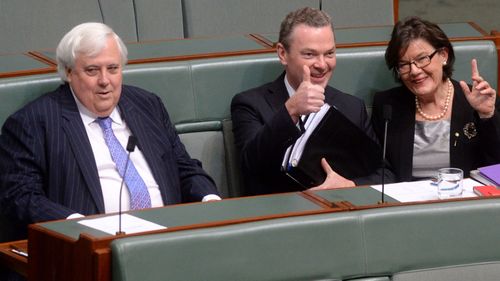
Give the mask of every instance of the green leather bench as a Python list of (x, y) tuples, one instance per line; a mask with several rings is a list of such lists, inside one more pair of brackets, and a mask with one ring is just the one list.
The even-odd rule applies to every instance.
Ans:
[[(219, 58), (143, 64), (128, 65), (124, 72), (124, 83), (135, 85), (158, 94), (163, 100), (184, 144), (192, 157), (200, 159), (208, 173), (214, 178), (223, 197), (235, 197), (243, 194), (239, 173), (239, 168), (233, 145), (230, 115), (230, 103), (234, 95), (245, 90), (273, 80), (281, 73), (282, 67), (274, 53), (257, 55), (235, 56)], [(338, 49), (337, 66), (330, 84), (346, 92), (363, 98), (370, 112), (373, 93), (397, 85), (387, 68), (383, 59), (385, 47), (346, 48)], [(47, 74), (0, 79), (0, 125), (13, 112), (36, 97), (57, 87), (60, 81), (56, 74)], [(467, 41), (454, 43), (457, 57), (454, 78), (470, 80), (470, 59), (478, 58), (480, 72), (496, 89), (497, 85), (497, 55), (495, 45), (490, 41)]]
[(367, 280), (424, 281), (447, 280), (463, 281), (468, 280), (496, 281), (500, 275), (500, 227), (500, 198), (470, 201), (452, 202), (383, 208), (276, 219), (225, 226), (116, 239), (111, 244), (113, 280), (129, 281), (166, 280), (260, 280)]
[[(277, 0), (270, 1), (262, 0), (212, 0), (208, 1), (192, 0), (150, 0), (146, 1), (132, 0), (113, 1), (109, 0), (67, 0), (63, 1), (57, 0), (12, 0), (2, 2), (0, 13), (0, 38), (9, 38), (1, 42), (0, 53), (26, 52), (47, 49), (55, 49), (57, 43), (66, 31), (74, 26), (83, 22), (102, 22), (112, 27), (125, 42), (131, 42), (211, 36), (217, 35), (277, 32), (281, 21), (288, 12), (306, 6), (322, 8), (331, 14), (337, 27), (354, 26), (375, 26), (383, 24), (393, 24), (396, 16), (395, 9), (397, 0)], [(57, 16), (47, 18), (48, 14)]]

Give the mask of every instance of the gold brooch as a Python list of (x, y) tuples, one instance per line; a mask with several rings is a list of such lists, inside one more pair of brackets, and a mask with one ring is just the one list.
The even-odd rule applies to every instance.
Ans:
[(472, 122), (468, 122), (470, 123), (466, 123), (463, 129), (464, 134), (469, 140), (477, 135), (477, 132), (475, 124)]

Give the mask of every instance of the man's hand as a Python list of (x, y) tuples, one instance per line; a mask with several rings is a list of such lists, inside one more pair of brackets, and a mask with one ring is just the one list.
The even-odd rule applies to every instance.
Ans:
[(330, 189), (344, 187), (354, 187), (355, 183), (354, 182), (343, 177), (334, 171), (332, 169), (324, 157), (321, 160), (321, 165), (324, 171), (326, 172), (327, 176), (324, 182), (320, 185), (311, 188), (308, 190), (317, 190)]
[(489, 118), (493, 116), (495, 110), (496, 92), (489, 84), (489, 83), (482, 78), (479, 73), (476, 59), (471, 60), (472, 74), (472, 90), (469, 90), (468, 86), (465, 81), (460, 81), (461, 87), (470, 105), (477, 111), (480, 118)]
[(301, 115), (305, 115), (309, 114), (313, 112), (318, 112), (324, 104), (325, 97), (324, 94), (325, 89), (322, 86), (311, 83), (310, 78), (310, 70), (308, 66), (304, 65), (303, 68), (303, 75), (302, 82), (296, 90), (295, 94), (290, 97), (285, 104), (289, 114), (294, 122), (297, 123)]

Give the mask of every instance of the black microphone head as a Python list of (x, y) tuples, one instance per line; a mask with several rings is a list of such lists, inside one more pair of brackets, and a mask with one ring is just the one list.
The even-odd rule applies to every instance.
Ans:
[(135, 136), (131, 135), (132, 136), (129, 136), (126, 149), (127, 151), (132, 152), (134, 151), (137, 144), (137, 140)]
[(392, 117), (392, 106), (388, 104), (385, 104), (383, 107), (383, 116), (384, 120), (386, 120), (390, 121)]

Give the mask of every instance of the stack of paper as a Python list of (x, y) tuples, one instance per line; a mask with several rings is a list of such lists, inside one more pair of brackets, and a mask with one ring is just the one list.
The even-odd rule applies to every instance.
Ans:
[[(415, 202), (433, 200), (437, 200), (439, 199), (437, 191), (437, 184), (430, 180), (425, 180), (421, 181), (405, 182), (390, 184), (386, 184), (384, 188), (385, 194), (401, 202)], [(482, 184), (471, 179), (463, 179), (463, 192), (460, 197), (464, 198), (469, 197), (477, 197), (473, 190), (473, 187), (481, 185)], [(379, 185), (376, 185), (371, 187), (381, 192), (383, 186)]]

